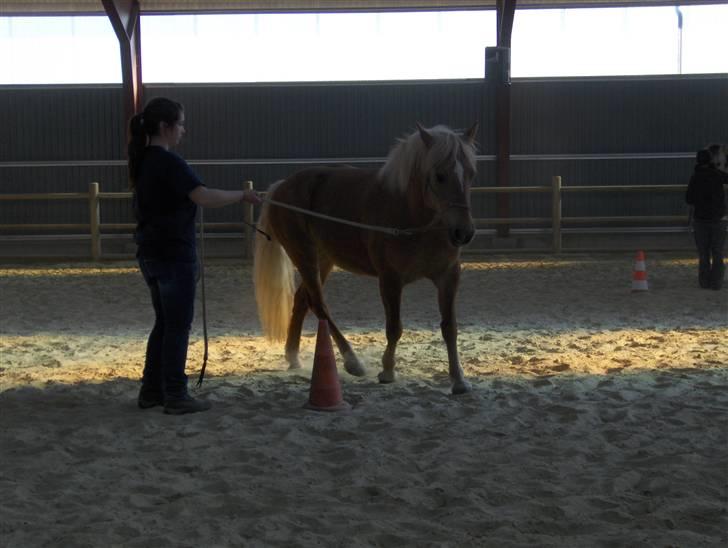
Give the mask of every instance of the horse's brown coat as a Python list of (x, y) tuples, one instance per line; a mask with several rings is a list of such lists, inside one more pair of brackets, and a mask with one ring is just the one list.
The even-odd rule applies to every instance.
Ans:
[[(427, 229), (407, 235), (395, 235), (355, 227), (289, 210), (279, 205), (266, 204), (261, 215), (261, 228), (272, 235), (274, 242), (258, 239), (257, 246), (281, 245), (300, 274), (302, 282), (295, 293), (287, 334), (286, 355), (291, 367), (299, 367), (298, 354), (302, 322), (309, 309), (319, 318), (329, 320), (332, 335), (343, 357), (346, 371), (362, 376), (364, 370), (347, 341), (330, 316), (323, 298), (322, 286), (334, 265), (353, 272), (377, 277), (386, 314), (387, 348), (382, 359), (383, 369), (379, 376), (381, 382), (394, 381), (395, 349), (402, 332), (400, 305), (403, 286), (421, 278), (431, 279), (438, 290), (442, 333), (448, 349), (449, 371), (454, 393), (466, 392), (470, 388), (463, 376), (456, 345), (457, 333), (454, 303), (460, 272), (460, 246), (468, 243), (475, 233), (470, 208), (470, 186), (475, 175), (474, 148), (475, 126), (461, 136), (441, 125), (427, 130), (418, 126), (418, 130), (394, 147), (384, 167), (379, 171), (349, 167), (322, 167), (305, 169), (272, 186), (268, 199), (336, 218), (381, 227), (403, 229)], [(267, 282), (272, 270), (280, 267), (257, 249), (254, 273), (257, 291), (276, 291), (275, 287)], [(259, 311), (272, 300), (258, 297)], [(264, 330), (268, 330), (267, 314), (261, 313)], [(278, 290), (285, 291), (285, 283)]]

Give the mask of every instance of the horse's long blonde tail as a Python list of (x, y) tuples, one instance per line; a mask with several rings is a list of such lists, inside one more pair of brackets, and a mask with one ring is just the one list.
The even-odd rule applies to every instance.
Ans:
[(263, 332), (269, 340), (280, 341), (285, 340), (292, 310), (294, 287), (294, 268), (292, 262), (279, 242), (273, 237), (268, 214), (269, 204), (264, 204), (258, 223), (259, 228), (272, 236), (270, 241), (258, 232), (256, 237), (253, 270), (253, 275), (258, 312)]

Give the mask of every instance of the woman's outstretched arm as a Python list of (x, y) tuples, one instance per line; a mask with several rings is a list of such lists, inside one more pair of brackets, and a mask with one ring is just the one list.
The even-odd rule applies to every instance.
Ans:
[(237, 202), (244, 201), (254, 204), (259, 204), (263, 202), (255, 191), (251, 190), (226, 190), (210, 188), (203, 186), (199, 186), (189, 193), (189, 198), (196, 204), (202, 207), (209, 208), (214, 208), (226, 206)]

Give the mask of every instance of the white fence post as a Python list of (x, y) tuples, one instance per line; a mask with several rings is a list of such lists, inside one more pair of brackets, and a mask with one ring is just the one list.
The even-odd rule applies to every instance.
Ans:
[(561, 187), (561, 176), (552, 176), (552, 221), (553, 253), (560, 253), (562, 250), (561, 222), (562, 216)]
[[(253, 232), (252, 225), (254, 221), (254, 208), (253, 204), (247, 202), (243, 202), (243, 219), (246, 224), (244, 226), (244, 237), (245, 241), (244, 246), (244, 259), (251, 259), (253, 255)], [(253, 190), (253, 182), (249, 180), (243, 181), (243, 190)]]
[(100, 211), (99, 188), (99, 182), (93, 182), (89, 184), (89, 190), (88, 194), (89, 202), (90, 229), (91, 239), (91, 255), (93, 260), (96, 261), (100, 259), (101, 253), (100, 228)]

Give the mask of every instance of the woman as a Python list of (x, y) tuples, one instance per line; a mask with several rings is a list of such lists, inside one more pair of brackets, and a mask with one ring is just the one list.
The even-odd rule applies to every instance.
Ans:
[(139, 266), (150, 291), (156, 321), (148, 339), (141, 389), (138, 398), (139, 408), (146, 409), (162, 404), (166, 414), (181, 414), (205, 411), (211, 407), (210, 402), (194, 398), (188, 393), (185, 369), (190, 327), (193, 319), (195, 291), (198, 268), (196, 249), (195, 222), (197, 207), (219, 207), (243, 201), (259, 204), (262, 200), (251, 190), (233, 191), (207, 188), (184, 160), (172, 151), (184, 135), (184, 109), (181, 104), (166, 98), (155, 98), (148, 103), (143, 111), (130, 120), (128, 154), (129, 178), (134, 194), (133, 204), (137, 225), (135, 233)]
[(688, 186), (685, 199), (690, 206), (696, 245), (699, 257), (698, 281), (701, 288), (720, 290), (724, 275), (723, 250), (728, 222), (726, 215), (725, 193), (723, 186), (728, 183), (728, 146), (715, 144), (697, 152), (696, 165)]

